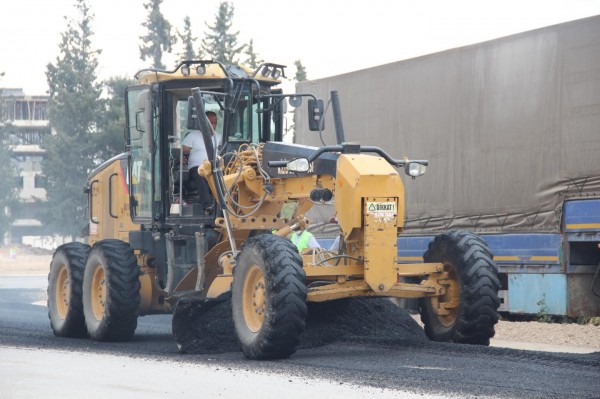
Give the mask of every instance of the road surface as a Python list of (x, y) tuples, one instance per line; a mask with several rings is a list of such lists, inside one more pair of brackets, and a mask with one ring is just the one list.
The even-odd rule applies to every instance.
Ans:
[(600, 352), (585, 354), (539, 352), (501, 348), (436, 343), (417, 339), (392, 342), (374, 336), (370, 339), (338, 341), (324, 346), (300, 350), (289, 359), (269, 362), (247, 361), (238, 350), (219, 353), (184, 355), (178, 353), (171, 334), (171, 319), (169, 315), (140, 317), (134, 340), (126, 343), (100, 343), (85, 339), (55, 338), (50, 328), (45, 303), (46, 278), (30, 277), (0, 277), (0, 398), (80, 396), (90, 398), (107, 396), (157, 398), (171, 393), (180, 397), (218, 397), (305, 398), (309, 395), (350, 398), (425, 397), (578, 398), (600, 398)]

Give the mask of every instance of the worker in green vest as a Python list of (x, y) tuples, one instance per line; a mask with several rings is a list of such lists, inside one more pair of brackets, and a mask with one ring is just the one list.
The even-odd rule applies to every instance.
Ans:
[(293, 232), (291, 236), (291, 242), (298, 248), (298, 252), (301, 253), (304, 249), (309, 248), (318, 248), (319, 246), (318, 242), (310, 232), (305, 229), (300, 229)]

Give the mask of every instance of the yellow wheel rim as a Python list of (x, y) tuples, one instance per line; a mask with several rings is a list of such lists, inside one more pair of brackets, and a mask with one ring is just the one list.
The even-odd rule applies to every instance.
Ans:
[(258, 332), (264, 323), (266, 297), (264, 276), (262, 270), (255, 264), (249, 267), (249, 269), (244, 282), (242, 296), (242, 305), (245, 322), (250, 331), (254, 333)]
[(67, 316), (69, 307), (70, 299), (70, 280), (69, 276), (68, 269), (65, 265), (61, 265), (58, 274), (56, 292), (56, 297), (57, 311), (60, 318), (64, 320)]
[(94, 316), (98, 321), (102, 320), (105, 311), (106, 297), (106, 279), (105, 272), (103, 267), (99, 265), (94, 272), (92, 280), (91, 293), (91, 301), (92, 309)]
[(449, 278), (442, 283), (445, 288), (445, 292), (434, 300), (434, 306), (437, 301), (437, 306), (441, 312), (437, 316), (441, 324), (446, 327), (451, 327), (456, 321), (458, 314), (460, 299), (460, 288), (456, 271), (453, 265), (444, 263), (444, 269)]

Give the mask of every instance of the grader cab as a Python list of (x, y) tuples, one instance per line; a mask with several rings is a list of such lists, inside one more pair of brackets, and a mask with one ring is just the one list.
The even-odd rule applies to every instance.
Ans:
[[(283, 94), (278, 86), (285, 67), (266, 63), (254, 71), (240, 66), (226, 66), (213, 60), (183, 61), (174, 71), (144, 70), (136, 74), (137, 84), (126, 91), (127, 154), (111, 159), (90, 174), (86, 190), (89, 201), (89, 236), (86, 244), (73, 242), (59, 247), (54, 254), (49, 277), (48, 302), (51, 327), (57, 336), (88, 336), (97, 341), (120, 341), (132, 338), (139, 316), (157, 313), (174, 313), (173, 325), (184, 326), (190, 311), (181, 311), (231, 291), (233, 321), (242, 351), (250, 359), (283, 358), (295, 352), (305, 326), (307, 303), (354, 297), (418, 298), (426, 333), (433, 340), (487, 345), (493, 335), (499, 306), (497, 269), (484, 241), (471, 233), (457, 231), (439, 235), (431, 242), (422, 263), (397, 264), (397, 238), (404, 228), (404, 186), (397, 168), (414, 178), (424, 173), (427, 160), (396, 160), (380, 147), (345, 144), (337, 93), (331, 92), (338, 144), (316, 148), (282, 142), (287, 106), (308, 106), (310, 130), (323, 131), (325, 103), (311, 94)], [(335, 251), (319, 248), (301, 252), (284, 236), (296, 226), (307, 223), (304, 215), (313, 205), (333, 202), (340, 228), (339, 247)], [(181, 143), (190, 130), (201, 130), (208, 158), (197, 170), (210, 185), (212, 205), (204, 206), (191, 188)], [(206, 114), (210, 110), (218, 115), (217, 133), (222, 134), (222, 144), (215, 148)]]

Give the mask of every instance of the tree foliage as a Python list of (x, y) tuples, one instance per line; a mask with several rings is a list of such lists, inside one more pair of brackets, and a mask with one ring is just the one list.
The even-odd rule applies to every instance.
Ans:
[(254, 49), (253, 39), (251, 39), (244, 52), (247, 57), (245, 61), (245, 64), (249, 67), (253, 69), (256, 69), (260, 64), (264, 62), (263, 60), (259, 58)]
[(91, 41), (93, 34), (91, 27), (93, 16), (86, 0), (75, 0), (80, 19), (68, 21), (66, 32), (62, 33), (59, 48), (60, 53), (54, 64), (48, 64), (46, 73), (49, 87), (49, 117), (50, 125), (55, 134), (47, 136), (43, 144), (46, 154), (42, 167), (46, 182), (47, 199), (38, 216), (53, 232), (64, 235), (77, 235), (85, 223), (83, 219), (86, 199), (82, 192), (87, 176), (96, 164), (96, 144), (93, 135), (96, 131), (98, 117), (101, 113), (103, 103), (100, 98), (102, 86), (96, 82), (98, 62), (97, 57), (100, 52), (92, 48)]
[(125, 77), (112, 77), (103, 83), (108, 98), (103, 104), (103, 109), (101, 113), (101, 118), (98, 123), (98, 132), (93, 137), (96, 149), (95, 158), (99, 161), (107, 160), (120, 153), (125, 152), (125, 139), (124, 135), (125, 119), (125, 91), (127, 87), (136, 83), (132, 79)]
[(176, 43), (176, 36), (171, 34), (171, 25), (162, 14), (160, 10), (161, 0), (149, 0), (143, 5), (148, 12), (148, 19), (142, 24), (147, 30), (147, 35), (139, 37), (144, 42), (139, 47), (141, 60), (152, 59), (152, 67), (159, 69), (166, 69), (162, 61), (163, 52), (171, 53), (172, 49), (172, 45)]
[(307, 75), (306, 70), (301, 61), (302, 60), (295, 60), (294, 64), (296, 68), (296, 72), (294, 78), (297, 82), (301, 82), (307, 80)]
[(189, 16), (185, 16), (184, 23), (183, 33), (177, 31), (177, 34), (182, 45), (182, 51), (178, 55), (178, 61), (191, 60), (197, 59), (196, 58), (195, 43), (198, 38), (193, 36), (191, 28), (191, 22)]
[(11, 159), (11, 152), (9, 146), (3, 141), (0, 145), (0, 240), (9, 229), (10, 225), (14, 219), (12, 211), (17, 202), (20, 189), (19, 180), (18, 176), (19, 172), (16, 165), (16, 162)]
[(21, 186), (19, 183), (19, 171), (17, 167), (17, 162), (11, 159), (10, 136), (12, 126), (9, 119), (7, 109), (13, 103), (11, 99), (2, 96), (2, 91), (0, 88), (0, 240), (6, 233), (14, 218), (12, 211), (16, 204)]
[(205, 37), (202, 41), (202, 50), (214, 59), (227, 64), (237, 64), (238, 60), (238, 56), (244, 49), (246, 45), (238, 45), (238, 39), (239, 31), (234, 33), (230, 32), (232, 26), (234, 11), (233, 3), (228, 2), (221, 2), (217, 13), (215, 17), (215, 21), (212, 26), (206, 23), (209, 32), (205, 32)]

